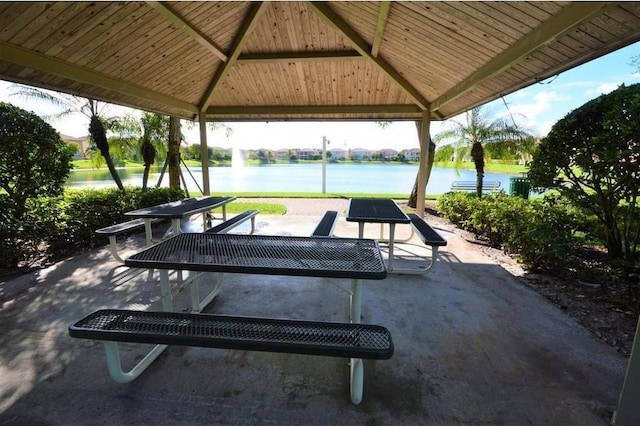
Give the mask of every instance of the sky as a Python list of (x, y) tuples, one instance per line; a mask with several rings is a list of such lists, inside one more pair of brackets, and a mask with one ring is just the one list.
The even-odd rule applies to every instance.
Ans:
[[(518, 125), (538, 137), (544, 137), (556, 122), (578, 107), (595, 98), (616, 89), (622, 82), (628, 85), (640, 82), (640, 65), (631, 65), (632, 58), (640, 56), (640, 41), (585, 64), (513, 93), (486, 105), (489, 112), (495, 117), (512, 115)], [(374, 122), (252, 122), (248, 123), (224, 123), (232, 129), (230, 135), (223, 129), (208, 132), (208, 146), (213, 147), (231, 148), (237, 146), (241, 149), (322, 148), (323, 136), (329, 140), (327, 150), (335, 147), (346, 149), (364, 148), (374, 150), (389, 148), (397, 150), (417, 148), (419, 144), (414, 122), (393, 122), (383, 130)], [(54, 115), (57, 111), (51, 105), (10, 95), (12, 83), (0, 80), (0, 101), (8, 102), (44, 117)], [(88, 120), (83, 116), (47, 121), (62, 134), (79, 138), (87, 134)], [(200, 143), (197, 125), (190, 129), (182, 128), (187, 143)], [(447, 121), (431, 123), (431, 134), (435, 135), (447, 125)], [(121, 108), (112, 112), (119, 115), (133, 110)], [(462, 116), (452, 120), (463, 121)]]

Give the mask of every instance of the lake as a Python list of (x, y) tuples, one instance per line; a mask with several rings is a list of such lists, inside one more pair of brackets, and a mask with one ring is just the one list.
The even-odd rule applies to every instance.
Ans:
[[(322, 192), (322, 163), (302, 164), (292, 163), (288, 164), (272, 164), (257, 166), (209, 167), (211, 192), (237, 193), (242, 192)], [(394, 164), (327, 163), (326, 168), (326, 193), (371, 193), (409, 194), (413, 186), (418, 170), (418, 165)], [(426, 194), (441, 194), (449, 191), (453, 180), (475, 181), (475, 171), (434, 167), (426, 190)], [(105, 167), (99, 170), (72, 170), (67, 187), (72, 188), (81, 188), (85, 187), (100, 188), (115, 186), (107, 169)], [(142, 169), (124, 169), (119, 169), (120, 177), (125, 185), (142, 186)], [(502, 189), (509, 190), (509, 180), (513, 175), (485, 173), (485, 180), (500, 181)], [(198, 187), (187, 170), (183, 165), (182, 170), (189, 191), (199, 191)], [(188, 170), (202, 187), (201, 167), (190, 167)], [(159, 178), (160, 167), (149, 177), (149, 186), (155, 186)], [(161, 186), (168, 186), (168, 177), (165, 173)]]

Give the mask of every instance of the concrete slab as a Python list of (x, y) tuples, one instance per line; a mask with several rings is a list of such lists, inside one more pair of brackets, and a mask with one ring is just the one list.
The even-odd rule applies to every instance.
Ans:
[[(391, 275), (386, 280), (364, 282), (363, 322), (382, 324), (392, 332), (396, 354), (388, 361), (365, 361), (365, 386), (363, 404), (354, 407), (349, 398), (349, 368), (345, 359), (196, 348), (170, 347), (139, 379), (128, 385), (115, 384), (108, 375), (101, 343), (69, 338), (66, 327), (86, 314), (100, 308), (160, 309), (157, 275), (143, 273), (133, 277), (110, 257), (107, 247), (75, 256), (52, 267), (0, 284), (0, 424), (60, 425), (155, 424), (171, 425), (264, 424), (359, 424), (448, 425), (463, 424), (608, 425), (623, 383), (627, 361), (467, 242), (441, 225), (448, 242), (434, 271), (424, 276)], [(340, 321), (348, 318), (349, 280), (226, 274), (223, 291), (205, 311), (210, 313)], [(281, 217), (258, 215), (258, 233), (285, 235), (309, 235), (321, 215), (287, 215)], [(127, 366), (142, 358), (148, 345), (124, 345), (122, 355)], [(357, 236), (357, 226), (346, 222), (343, 215), (336, 229), (337, 236)], [(428, 256), (428, 252), (415, 237), (403, 252)], [(175, 287), (175, 304), (187, 311), (189, 294)], [(127, 239), (132, 252), (144, 246), (142, 235)], [(378, 228), (367, 225), (367, 236), (378, 237)], [(408, 227), (399, 231), (408, 236)]]

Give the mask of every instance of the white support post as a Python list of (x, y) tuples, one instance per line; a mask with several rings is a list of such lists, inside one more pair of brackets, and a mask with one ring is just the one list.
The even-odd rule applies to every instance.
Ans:
[(421, 121), (419, 138), (420, 148), (420, 159), (418, 175), (417, 195), (416, 208), (416, 212), (420, 217), (424, 217), (425, 196), (427, 180), (426, 174), (427, 170), (429, 152), (430, 138), (430, 113), (428, 110), (423, 112), (423, 116)]
[(636, 330), (630, 358), (629, 358), (626, 376), (619, 399), (617, 410), (614, 415), (613, 424), (617, 426), (634, 425), (640, 424), (640, 404), (638, 403), (640, 395), (640, 320), (639, 321)]

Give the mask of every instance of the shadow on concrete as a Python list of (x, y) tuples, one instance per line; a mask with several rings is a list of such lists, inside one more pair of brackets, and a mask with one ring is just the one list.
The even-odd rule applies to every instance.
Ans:
[[(349, 368), (346, 359), (197, 348), (171, 347), (137, 380), (124, 386), (113, 382), (108, 375), (101, 343), (69, 338), (66, 327), (84, 315), (100, 308), (160, 309), (157, 274), (142, 273), (129, 277), (130, 271), (113, 261), (106, 247), (67, 259), (49, 268), (3, 283), (0, 303), (0, 424), (207, 424), (416, 424), (483, 424), (594, 425), (608, 424), (622, 385), (627, 361), (461, 238), (443, 229), (448, 242), (434, 271), (426, 275), (390, 275), (386, 280), (364, 282), (363, 321), (384, 325), (392, 332), (396, 354), (387, 361), (366, 361), (364, 398), (361, 406), (352, 405), (349, 398)], [(227, 274), (222, 292), (205, 311), (210, 313), (333, 321), (344, 321), (348, 316), (349, 280)], [(308, 235), (317, 222), (317, 217), (258, 217), (258, 233), (286, 235)], [(131, 365), (142, 357), (149, 346), (128, 344), (121, 349), (125, 363)], [(189, 295), (175, 286), (174, 302), (181, 310), (188, 310)], [(335, 232), (340, 236), (357, 235), (357, 228), (342, 220)], [(415, 239), (403, 249), (428, 257), (428, 251)], [(125, 241), (134, 250), (144, 245), (142, 235)]]

